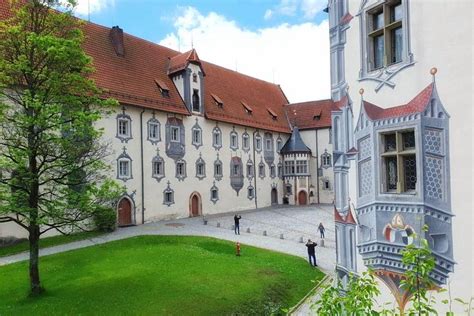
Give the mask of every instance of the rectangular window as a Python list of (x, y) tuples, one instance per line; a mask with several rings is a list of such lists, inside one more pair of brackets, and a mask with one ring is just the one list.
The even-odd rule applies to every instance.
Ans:
[(163, 162), (161, 161), (154, 161), (153, 164), (153, 175), (155, 176), (159, 176), (163, 174)]
[(222, 176), (222, 168), (221, 164), (215, 164), (214, 166), (214, 170), (215, 176)]
[(272, 141), (271, 139), (267, 139), (266, 142), (266, 149), (267, 151), (271, 151), (272, 149)]
[(284, 164), (285, 167), (284, 172), (285, 175), (294, 175), (295, 173), (295, 162), (293, 161), (285, 161)]
[(159, 125), (156, 123), (149, 123), (149, 139), (159, 139)]
[(249, 189), (248, 187), (248, 198), (252, 199), (254, 196), (254, 190), (251, 186)]
[(258, 170), (259, 168), (259, 175), (260, 177), (264, 177), (265, 175), (265, 166), (262, 164), (260, 164)]
[(221, 136), (220, 132), (214, 132), (213, 135), (213, 146), (221, 146)]
[(248, 149), (249, 147), (249, 140), (248, 136), (244, 136), (243, 138), (243, 142), (242, 145), (244, 149)]
[(127, 160), (123, 160), (119, 161), (119, 177), (122, 178), (126, 178), (130, 177), (130, 162)]
[(369, 27), (368, 38), (371, 49), (370, 62), (371, 66), (369, 70), (373, 70), (385, 67), (402, 61), (403, 57), (403, 26), (402, 22), (403, 18), (403, 8), (400, 0), (396, 1), (388, 1), (371, 10), (368, 14)]
[(199, 164), (197, 164), (197, 175), (200, 176), (204, 176), (205, 174), (204, 169), (205, 169), (203, 164), (201, 163)]
[(119, 136), (128, 136), (130, 135), (130, 131), (129, 120), (125, 119), (119, 119), (118, 122), (118, 132)]
[(240, 174), (240, 166), (238, 165), (233, 165), (233, 167), (232, 171), (234, 176), (239, 176)]
[(173, 192), (165, 192), (165, 198), (164, 196), (165, 203), (173, 203), (174, 201), (173, 196)]
[(170, 138), (172, 142), (179, 142), (180, 140), (180, 128), (176, 126), (171, 126), (170, 131)]
[(384, 192), (391, 193), (399, 193), (416, 192), (417, 175), (416, 156), (416, 144), (414, 130), (410, 130), (406, 131), (399, 131), (391, 133), (382, 134), (382, 151), (381, 155), (382, 165), (382, 172), (384, 187), (383, 186)]
[(194, 129), (193, 132), (193, 144), (201, 144), (201, 130), (197, 129)]
[(237, 140), (237, 135), (233, 134), (231, 136), (231, 146), (232, 148), (236, 148), (238, 147)]
[(218, 190), (215, 190), (215, 189), (211, 191), (211, 199), (213, 200), (217, 200), (218, 198)]
[(179, 176), (184, 176), (185, 174), (185, 164), (181, 162), (180, 162), (176, 164), (176, 174)]
[(261, 149), (261, 138), (259, 137), (258, 136), (255, 140), (255, 146), (257, 151), (260, 151)]
[(252, 164), (248, 164), (247, 167), (247, 176), (253, 176), (253, 166)]
[(297, 161), (296, 162), (296, 173), (299, 174), (307, 174), (307, 161), (305, 160), (299, 160)]
[(276, 176), (275, 171), (275, 167), (276, 166), (272, 165), (270, 167), (270, 175), (272, 178)]

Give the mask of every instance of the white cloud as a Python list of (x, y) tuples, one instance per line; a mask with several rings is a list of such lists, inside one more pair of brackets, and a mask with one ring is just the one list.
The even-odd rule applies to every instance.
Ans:
[(76, 14), (84, 16), (87, 16), (89, 12), (90, 13), (93, 14), (115, 5), (115, 0), (77, 0), (77, 5), (75, 9)]
[(296, 102), (326, 98), (330, 96), (328, 22), (324, 21), (318, 25), (313, 23), (304, 23), (296, 25), (283, 24), (275, 27), (251, 31), (238, 26), (236, 22), (228, 19), (214, 12), (204, 15), (193, 7), (182, 8), (181, 14), (174, 20), (175, 31), (167, 35), (159, 44), (178, 50), (185, 51), (190, 50), (192, 41), (201, 59), (250, 75), (261, 79), (280, 84), (291, 102)]
[[(302, 14), (305, 19), (311, 19), (315, 17), (317, 13), (321, 12), (325, 8), (327, 4), (327, 0), (280, 0), (280, 3), (272, 9), (268, 9), (265, 13), (264, 18), (267, 20), (276, 15), (293, 16), (297, 14)], [(271, 11), (271, 14), (266, 14)]]
[(264, 17), (265, 20), (269, 20), (272, 16), (273, 15), (273, 11), (271, 9), (267, 9), (265, 12)]

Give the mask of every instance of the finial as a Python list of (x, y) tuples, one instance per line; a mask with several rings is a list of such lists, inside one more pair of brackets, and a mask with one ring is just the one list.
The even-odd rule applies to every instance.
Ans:
[(433, 81), (435, 81), (435, 77), (437, 72), (437, 68), (435, 67), (434, 67), (430, 69), (430, 73), (433, 77)]
[(364, 93), (364, 89), (362, 88), (360, 88), (359, 93), (362, 97)]
[(349, 89), (349, 85), (346, 86), (346, 90), (348, 93)]

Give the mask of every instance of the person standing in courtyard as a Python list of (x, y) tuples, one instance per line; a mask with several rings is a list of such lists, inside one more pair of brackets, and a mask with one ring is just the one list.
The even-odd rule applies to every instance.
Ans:
[(240, 235), (240, 222), (241, 216), (237, 214), (234, 217), (234, 231), (236, 235)]
[(310, 265), (314, 266), (318, 266), (316, 262), (315, 249), (315, 248), (317, 245), (317, 243), (313, 242), (309, 239), (308, 238), (308, 242), (306, 244), (307, 249), (308, 253), (309, 261)]
[(320, 233), (320, 238), (323, 239), (325, 238), (325, 229), (321, 221), (318, 227), (318, 229)]

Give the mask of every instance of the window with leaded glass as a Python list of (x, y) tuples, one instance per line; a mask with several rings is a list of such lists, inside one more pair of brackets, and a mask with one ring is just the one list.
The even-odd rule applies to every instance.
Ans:
[(299, 160), (297, 161), (296, 162), (296, 173), (299, 174), (307, 174), (307, 161), (305, 160)]
[(382, 175), (383, 191), (389, 193), (405, 193), (416, 192), (417, 176), (416, 143), (414, 130), (406, 130), (404, 131), (399, 131), (382, 134), (382, 151), (381, 155), (382, 167)]

